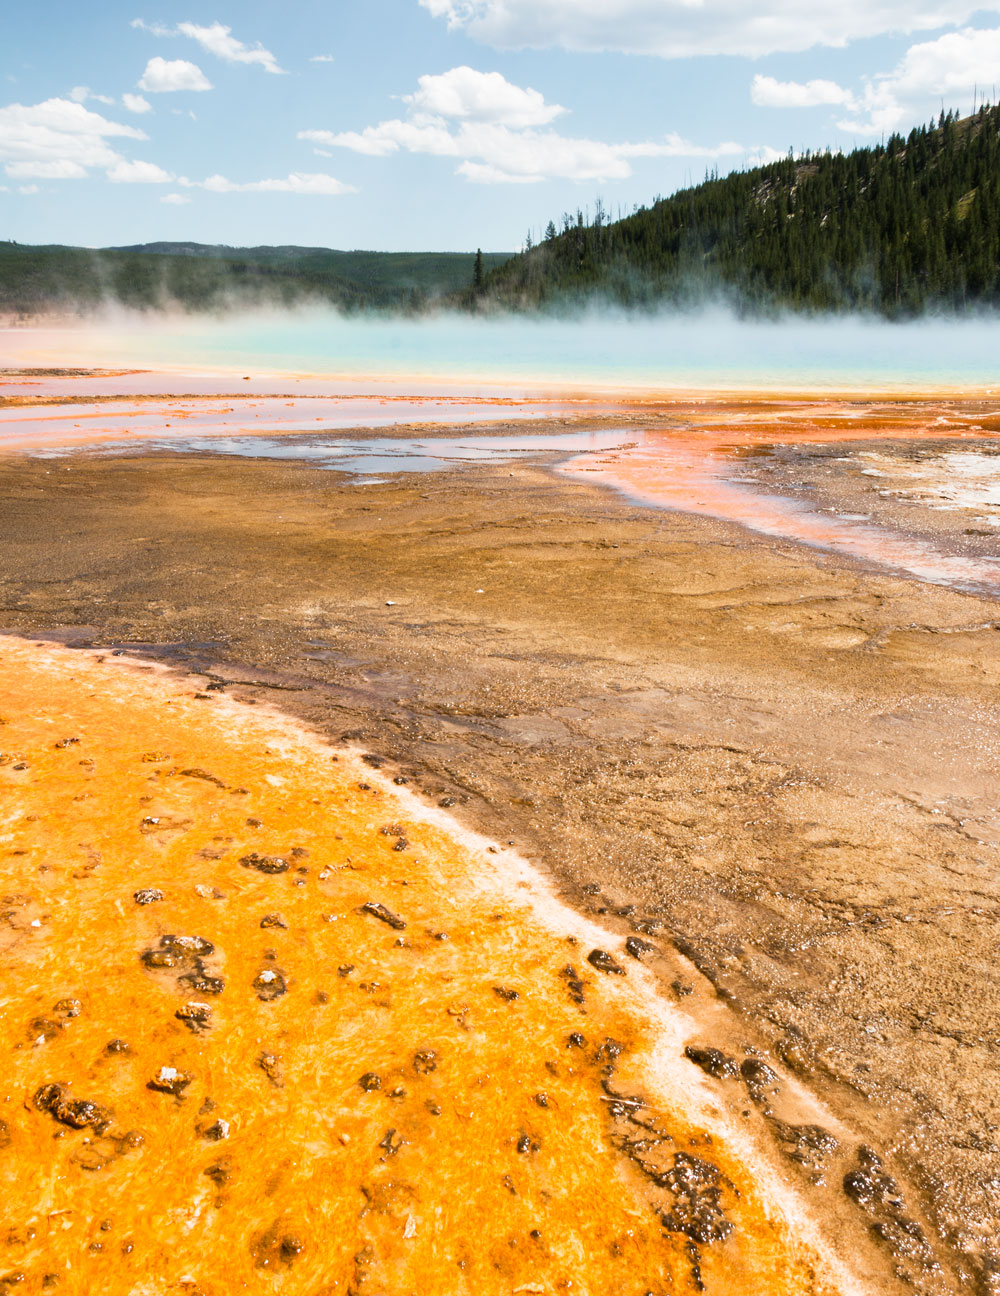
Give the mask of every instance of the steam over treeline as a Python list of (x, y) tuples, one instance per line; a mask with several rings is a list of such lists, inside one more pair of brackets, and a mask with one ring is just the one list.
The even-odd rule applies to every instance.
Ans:
[[(261, 247), (246, 249), (196, 244), (162, 243), (96, 250), (62, 246), (34, 246), (0, 242), (0, 315), (19, 317), (84, 312), (111, 305), (144, 311), (175, 309), (210, 312), (328, 304), (342, 310), (379, 310), (420, 313), (437, 301), (461, 293), (471, 281), (473, 258), (466, 254), (353, 252), (301, 247)], [(509, 253), (482, 254), (487, 270), (509, 258)]]
[(943, 113), (938, 121), (849, 154), (808, 154), (726, 176), (709, 175), (704, 182), (611, 222), (599, 201), (592, 216), (567, 212), (520, 254), (382, 253), (291, 247), (241, 249), (193, 244), (156, 244), (98, 250), (0, 244), (0, 315), (27, 317), (117, 305), (143, 310), (178, 307), (190, 311), (327, 304), (347, 312), (365, 310), (419, 314), (444, 307), (481, 313), (497, 310), (562, 311), (579, 305), (610, 302), (628, 308), (690, 307), (707, 302), (722, 303), (745, 315), (869, 312), (892, 318), (1000, 307), (1000, 108), (984, 108), (969, 118)]
[(623, 305), (691, 302), (709, 295), (747, 313), (792, 310), (814, 312), (872, 311), (892, 318), (1000, 304), (1000, 108), (984, 108), (970, 118), (943, 113), (937, 122), (848, 154), (808, 154), (702, 183), (609, 224), (600, 203), (589, 221), (579, 210), (550, 223), (541, 242), (483, 277), (481, 300), (524, 308), (598, 293)]

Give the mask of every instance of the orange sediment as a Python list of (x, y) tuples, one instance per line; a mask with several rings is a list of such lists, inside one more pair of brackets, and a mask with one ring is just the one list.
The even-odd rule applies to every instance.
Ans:
[(602, 933), (559, 904), (515, 853), (471, 837), (348, 752), (334, 753), (287, 720), (181, 684), (161, 672), (4, 639), (0, 644), (0, 1049), (0, 1177), (5, 1211), (0, 1276), (24, 1292), (216, 1294), (245, 1291), (322, 1294), (492, 1293), (833, 1293), (838, 1287), (797, 1207), (727, 1126), (681, 1053), (690, 1022), (655, 998), (645, 972), (604, 933), (603, 946), (624, 976), (587, 963)]

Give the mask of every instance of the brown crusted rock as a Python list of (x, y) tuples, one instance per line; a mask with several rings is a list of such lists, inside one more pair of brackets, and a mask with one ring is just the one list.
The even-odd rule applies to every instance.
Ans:
[(290, 866), (288, 861), (282, 857), (272, 856), (263, 856), (254, 852), (240, 858), (239, 863), (245, 868), (254, 870), (267, 875), (275, 875), (287, 872)]
[(368, 901), (360, 907), (359, 912), (375, 917), (395, 930), (405, 930), (407, 925), (406, 921), (394, 913), (381, 903)]
[(37, 1089), (33, 1100), (36, 1108), (49, 1114), (58, 1122), (75, 1129), (91, 1128), (99, 1135), (111, 1125), (111, 1114), (109, 1110), (91, 1100), (73, 1099), (69, 1096), (68, 1086), (57, 1083), (50, 1083)]
[(152, 1090), (169, 1094), (179, 1099), (183, 1097), (183, 1092), (190, 1084), (194, 1078), (190, 1073), (171, 1067), (163, 1066), (148, 1083), (147, 1087)]
[(625, 976), (625, 970), (616, 962), (612, 956), (602, 949), (593, 949), (587, 957), (589, 963), (596, 969), (604, 973)]

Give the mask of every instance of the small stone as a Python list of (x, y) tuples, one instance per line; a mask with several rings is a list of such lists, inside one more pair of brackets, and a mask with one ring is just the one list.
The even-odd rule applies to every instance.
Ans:
[(254, 870), (267, 875), (277, 875), (288, 871), (290, 866), (288, 861), (282, 857), (272, 856), (263, 856), (254, 852), (240, 858), (239, 863), (245, 868)]
[(230, 1131), (230, 1123), (223, 1119), (219, 1119), (210, 1125), (200, 1130), (201, 1136), (211, 1141), (222, 1141), (228, 1138)]
[(208, 1030), (211, 1023), (212, 1010), (209, 1004), (198, 1002), (189, 1002), (176, 1011), (175, 1017), (183, 1022), (193, 1033), (202, 1033)]
[(136, 891), (133, 897), (136, 904), (140, 906), (144, 906), (164, 900), (164, 894), (161, 890), (154, 888), (143, 888)]
[(376, 1073), (370, 1072), (365, 1074), (359, 1079), (359, 1084), (363, 1091), (368, 1092), (378, 1091), (381, 1087), (381, 1077)]
[(375, 917), (395, 930), (405, 930), (407, 922), (394, 913), (381, 903), (368, 901), (360, 907), (359, 912)]
[(513, 1002), (520, 997), (519, 992), (512, 988), (503, 985), (493, 987), (495, 994), (503, 1001), (509, 1003)]
[(623, 976), (626, 975), (625, 970), (606, 951), (599, 949), (593, 949), (587, 957), (589, 963), (598, 970), (605, 973)]
[(156, 1076), (148, 1082), (147, 1087), (153, 1090), (170, 1094), (175, 1097), (182, 1098), (184, 1090), (188, 1087), (194, 1078), (191, 1074), (172, 1067), (161, 1067)]
[(635, 936), (631, 936), (626, 939), (625, 947), (628, 954), (637, 960), (641, 961), (645, 955), (655, 953), (657, 948), (650, 943)]
[(272, 913), (264, 916), (259, 924), (262, 929), (268, 929), (272, 928), (287, 929), (287, 923), (279, 913)]

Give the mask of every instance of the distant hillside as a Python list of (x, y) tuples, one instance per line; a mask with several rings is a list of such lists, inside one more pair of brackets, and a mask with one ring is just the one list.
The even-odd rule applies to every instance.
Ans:
[(552, 306), (599, 293), (625, 305), (692, 302), (713, 294), (745, 310), (876, 311), (891, 317), (911, 316), (930, 308), (962, 310), (976, 305), (1000, 306), (1000, 108), (985, 109), (964, 120), (951, 115), (878, 146), (841, 154), (813, 154), (707, 181), (610, 223), (601, 210), (588, 222), (580, 211), (549, 224), (544, 241), (484, 275), (478, 303), (521, 308)]
[[(346, 309), (422, 310), (438, 298), (459, 293), (473, 281), (475, 255), (454, 253), (388, 253), (292, 247), (260, 247), (247, 249), (186, 243), (161, 243), (95, 250), (56, 245), (40, 246), (0, 243), (0, 315), (27, 316), (87, 310), (108, 302), (145, 310), (177, 305), (186, 310), (219, 310), (229, 306), (280, 305), (325, 302)], [(483, 253), (484, 268), (498, 267), (510, 253)]]

